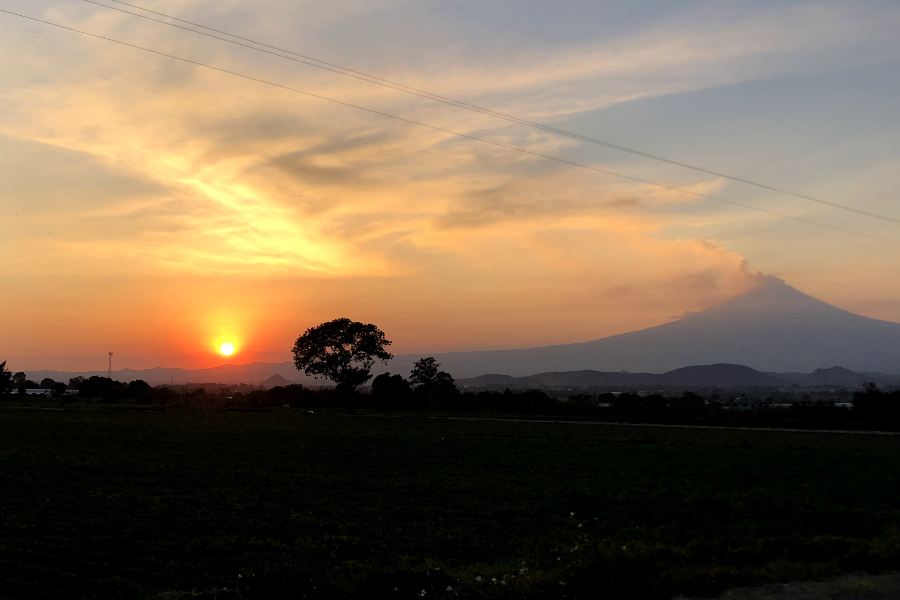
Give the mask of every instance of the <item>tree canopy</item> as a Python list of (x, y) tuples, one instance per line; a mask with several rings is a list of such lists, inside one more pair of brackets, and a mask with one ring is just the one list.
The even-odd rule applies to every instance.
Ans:
[(427, 394), (430, 402), (433, 396), (446, 396), (455, 394), (457, 391), (453, 377), (447, 372), (440, 370), (440, 363), (432, 356), (421, 358), (415, 362), (410, 374), (410, 381), (416, 388), (418, 392)]
[(298, 338), (292, 349), (295, 367), (310, 376), (330, 379), (341, 388), (351, 390), (364, 383), (371, 377), (371, 368), (376, 360), (387, 361), (393, 357), (386, 349), (392, 342), (385, 337), (384, 332), (374, 325), (353, 321), (348, 318), (338, 318), (308, 329)]
[(8, 390), (12, 381), (12, 374), (6, 367), (6, 361), (2, 361), (4, 362), (0, 362), (0, 393), (4, 393)]
[(371, 385), (372, 395), (375, 400), (383, 403), (402, 404), (408, 401), (412, 392), (409, 382), (400, 374), (382, 373), (374, 378)]

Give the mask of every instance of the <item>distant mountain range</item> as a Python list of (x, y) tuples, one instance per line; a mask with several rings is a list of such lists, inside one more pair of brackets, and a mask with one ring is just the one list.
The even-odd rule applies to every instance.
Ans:
[[(254, 363), (242, 365), (234, 365), (228, 364), (206, 369), (156, 368), (140, 370), (124, 369), (112, 371), (112, 378), (122, 381), (141, 379), (155, 385), (170, 383), (176, 384), (193, 383), (215, 383), (236, 384), (243, 383), (269, 387), (291, 383), (302, 383), (306, 385), (320, 385), (324, 384), (296, 370), (292, 362), (284, 363)], [(67, 382), (69, 378), (77, 376), (107, 376), (107, 371), (61, 371), (45, 370), (43, 371), (30, 371), (26, 374), (30, 380), (39, 381), (46, 377), (59, 381)]]
[[(869, 382), (882, 386), (900, 386), (900, 376), (870, 372), (860, 373), (841, 367), (818, 369), (810, 373), (794, 372), (762, 372), (744, 365), (719, 364), (687, 366), (662, 373), (587, 370), (546, 372), (519, 377), (503, 374), (487, 374), (469, 378), (457, 379), (457, 384), (464, 388), (499, 389), (522, 389), (533, 388), (556, 389), (598, 388), (619, 389), (680, 388), (729, 388), (742, 387), (775, 388), (797, 387), (806, 388), (836, 388), (857, 389)], [(112, 372), (113, 377), (121, 381), (142, 379), (156, 385), (170, 383), (177, 384), (198, 383), (250, 384), (265, 388), (300, 383), (309, 386), (322, 386), (328, 382), (317, 381), (297, 371), (291, 363), (256, 363), (245, 365), (224, 365), (216, 368), (195, 370), (157, 368), (145, 370), (120, 370)], [(30, 379), (38, 381), (46, 377), (65, 382), (75, 376), (106, 376), (105, 372), (36, 371), (27, 373)]]
[[(741, 386), (777, 387), (783, 385), (856, 387), (866, 381), (893, 380), (888, 376), (900, 374), (900, 324), (872, 319), (842, 310), (802, 293), (775, 277), (764, 277), (755, 289), (711, 308), (659, 326), (586, 342), (521, 349), (443, 353), (434, 354), (445, 370), (466, 383), (491, 381), (490, 385), (500, 385), (504, 378), (527, 385), (560, 386), (603, 386), (658, 385), (716, 387)], [(126, 381), (140, 378), (152, 383), (241, 383), (277, 385), (287, 382), (322, 385), (296, 370), (291, 362), (223, 366), (197, 370), (163, 368), (113, 371), (114, 378)], [(397, 356), (381, 370), (407, 375), (416, 360), (425, 354)], [(47, 377), (63, 381), (75, 375), (105, 375), (105, 372), (80, 372), (43, 371), (27, 373), (34, 381)]]
[(900, 385), (900, 377), (875, 373), (857, 373), (841, 367), (818, 369), (811, 373), (772, 373), (762, 372), (743, 365), (723, 364), (714, 364), (683, 367), (660, 374), (653, 373), (607, 372), (590, 370), (543, 373), (520, 377), (488, 374), (456, 381), (460, 387), (482, 389), (533, 389), (641, 389), (766, 388), (845, 388), (851, 390), (858, 389), (870, 382), (883, 386)]

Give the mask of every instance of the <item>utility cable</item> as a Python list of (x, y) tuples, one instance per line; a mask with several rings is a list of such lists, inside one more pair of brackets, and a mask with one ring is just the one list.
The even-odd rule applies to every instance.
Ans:
[[(88, 3), (242, 47), (334, 73), (448, 105), (571, 139), (600, 146), (617, 151), (747, 185), (782, 195), (789, 196), (876, 219), (900, 224), (900, 219), (847, 205), (796, 192), (777, 186), (632, 148), (597, 138), (554, 127), (437, 94), (323, 60), (228, 32), (120, 0), (105, 0), (148, 13), (142, 14), (94, 0), (82, 0)], [(174, 23), (152, 17), (147, 14), (153, 14), (178, 23)], [(176, 24), (182, 23), (191, 27)]]
[(634, 182), (685, 195), (740, 207), (753, 211), (830, 229), (853, 235), (890, 243), (900, 243), (898, 239), (881, 237), (802, 217), (787, 214), (672, 185), (660, 183), (644, 178), (606, 169), (560, 157), (539, 152), (470, 134), (449, 129), (322, 95), (283, 84), (146, 47), (102, 35), (89, 32), (39, 18), (22, 14), (5, 9), (0, 9), (1, 13), (130, 48), (224, 74), (302, 95), (396, 121), (530, 156)]

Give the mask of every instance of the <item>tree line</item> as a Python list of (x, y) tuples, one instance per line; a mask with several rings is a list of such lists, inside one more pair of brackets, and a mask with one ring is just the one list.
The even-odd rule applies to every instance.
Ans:
[(0, 363), (0, 394), (10, 396), (21, 396), (26, 394), (28, 390), (48, 390), (51, 397), (58, 398), (64, 396), (78, 396), (84, 398), (111, 401), (127, 400), (148, 401), (153, 396), (154, 388), (144, 380), (134, 380), (126, 383), (99, 376), (84, 377), (80, 376), (69, 378), (68, 382), (57, 381), (51, 378), (44, 378), (39, 381), (29, 379), (24, 371), (12, 372), (6, 368), (6, 360)]

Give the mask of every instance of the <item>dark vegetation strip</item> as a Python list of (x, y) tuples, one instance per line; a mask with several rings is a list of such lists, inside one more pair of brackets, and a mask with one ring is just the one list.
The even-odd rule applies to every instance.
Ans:
[(851, 429), (842, 430), (836, 429), (814, 429), (771, 427), (756, 427), (705, 425), (628, 422), (604, 421), (586, 419), (571, 419), (555, 418), (551, 415), (543, 416), (528, 416), (524, 417), (508, 416), (496, 417), (422, 414), (394, 414), (362, 413), (355, 412), (343, 414), (348, 417), (365, 418), (402, 418), (463, 421), (508, 422), (574, 425), (586, 425), (614, 427), (659, 428), (748, 431), (762, 431), (792, 433), (821, 434), (845, 434), (887, 436), (900, 436), (900, 431), (863, 430)]
[(749, 430), (548, 426), (544, 423), (506, 420), (346, 418), (320, 411), (233, 412), (182, 409), (151, 412), (69, 410), (62, 412), (0, 411), (0, 598), (369, 598), (373, 597), (644, 598), (713, 594), (731, 587), (827, 576), (862, 569), (876, 571), (900, 565), (900, 439), (883, 436), (853, 436)]
[(390, 413), (539, 417), (617, 423), (749, 428), (900, 432), (900, 390), (883, 391), (871, 385), (854, 392), (840, 389), (832, 390), (712, 389), (701, 391), (642, 392), (510, 390), (459, 391), (450, 379), (446, 385), (433, 390), (421, 385), (413, 389), (402, 376), (382, 374), (373, 380), (371, 390), (344, 393), (331, 389), (313, 389), (294, 384), (265, 389), (243, 385), (197, 384), (152, 387), (140, 380), (126, 384), (101, 377), (77, 378), (56, 388), (53, 396), (45, 398), (26, 396), (27, 382), (20, 384), (19, 393), (0, 395), (0, 406), (53, 410), (90, 405), (113, 408), (130, 407), (135, 410), (156, 410), (179, 407), (230, 410), (258, 410), (284, 408), (341, 411), (363, 410)]

